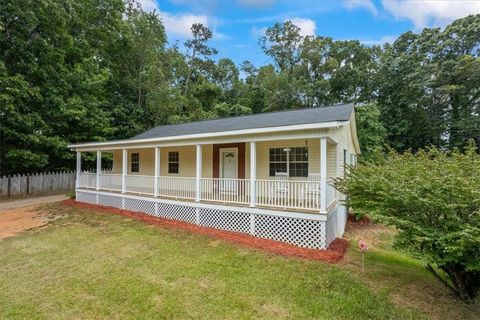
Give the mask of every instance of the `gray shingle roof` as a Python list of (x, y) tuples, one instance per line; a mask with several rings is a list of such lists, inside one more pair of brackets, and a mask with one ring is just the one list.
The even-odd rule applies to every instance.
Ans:
[(149, 130), (130, 139), (132, 140), (167, 137), (191, 134), (196, 134), (237, 130), (249, 129), (306, 124), (327, 122), (340, 121), (348, 121), (353, 110), (353, 104), (344, 104), (318, 108), (301, 109), (266, 113), (219, 119), (171, 125), (160, 126)]

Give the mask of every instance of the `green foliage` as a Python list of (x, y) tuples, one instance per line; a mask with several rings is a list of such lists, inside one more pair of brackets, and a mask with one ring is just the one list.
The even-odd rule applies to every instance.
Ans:
[(377, 150), (382, 150), (386, 143), (387, 132), (380, 119), (380, 110), (377, 104), (371, 104), (367, 105), (359, 106), (355, 107), (356, 113), (356, 117), (357, 133), (361, 150), (362, 150), (361, 159), (367, 161), (371, 160)]
[(350, 102), (365, 106), (358, 108), (359, 135), (366, 160), (370, 158), (373, 150), (385, 144), (399, 151), (419, 149), (431, 144), (449, 149), (456, 147), (462, 149), (471, 138), (480, 146), (480, 36), (480, 14), (455, 21), (444, 29), (426, 29), (419, 34), (405, 32), (392, 45), (368, 47), (357, 41), (337, 41), (329, 37), (300, 35), (300, 29), (291, 22), (279, 23), (267, 29), (258, 44), (272, 62), (258, 67), (247, 61), (238, 66), (228, 58), (212, 60), (218, 50), (209, 45), (214, 33), (201, 23), (192, 25), (192, 37), (185, 42), (185, 53), (174, 43), (169, 45), (162, 21), (157, 12), (144, 12), (135, 0), (2, 0), (0, 18), (0, 174), (71, 169), (75, 163), (74, 156), (66, 147), (68, 143), (128, 138), (159, 125), (270, 111), (314, 107)]
[(470, 138), (480, 145), (479, 117), (480, 89), (480, 15), (472, 15), (454, 22), (443, 30), (439, 29), (425, 29), (419, 34), (408, 32), (402, 35), (391, 45), (386, 46), (381, 55), (378, 78), (378, 101), (381, 112), (381, 119), (388, 131), (388, 144), (398, 151), (423, 148), (431, 144), (449, 148), (464, 147)]
[(230, 105), (224, 102), (225, 103), (217, 104), (213, 109), (213, 111), (221, 118), (238, 116), (250, 114), (252, 113), (251, 109), (247, 107), (240, 105), (241, 104)]
[(434, 272), (457, 292), (464, 299), (469, 300), (477, 296), (480, 291), (480, 188), (480, 157), (472, 141), (464, 154), (457, 151), (449, 153), (433, 147), (415, 154), (408, 152), (401, 154), (391, 151), (384, 159), (360, 165), (351, 169), (344, 180), (337, 181), (336, 186), (340, 191), (348, 195), (350, 205), (357, 211), (370, 214), (384, 223), (394, 226), (400, 231), (397, 237), (397, 245), (408, 250), (426, 263), (429, 269)]

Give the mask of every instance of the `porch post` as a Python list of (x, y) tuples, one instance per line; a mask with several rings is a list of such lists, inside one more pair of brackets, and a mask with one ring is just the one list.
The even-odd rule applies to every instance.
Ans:
[(250, 207), (255, 207), (256, 205), (256, 142), (250, 142)]
[(127, 154), (127, 149), (122, 149), (122, 193), (125, 193), (126, 191), (126, 184), (127, 164), (128, 159)]
[(76, 153), (76, 188), (79, 188), (80, 186), (80, 181), (81, 163), (81, 153), (82, 152), (78, 151)]
[(97, 150), (97, 160), (96, 177), (96, 190), (99, 190), (100, 186), (100, 182), (101, 166), (101, 151), (99, 150)]
[(320, 212), (322, 213), (326, 213), (327, 189), (326, 191), (327, 185), (326, 180), (327, 172), (327, 139), (326, 137), (322, 137), (321, 139), (320, 137)]
[(159, 194), (158, 185), (160, 173), (160, 147), (155, 147), (155, 156), (154, 175), (154, 197), (158, 197)]
[(202, 147), (199, 143), (196, 146), (196, 197), (194, 201), (199, 202), (201, 198), (201, 179), (200, 181), (202, 174)]

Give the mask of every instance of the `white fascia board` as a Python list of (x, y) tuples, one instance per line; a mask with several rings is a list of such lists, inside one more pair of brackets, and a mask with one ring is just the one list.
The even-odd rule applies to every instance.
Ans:
[(182, 135), (178, 136), (172, 136), (155, 138), (128, 140), (115, 141), (97, 142), (73, 144), (68, 145), (68, 148), (76, 149), (77, 148), (102, 147), (112, 147), (127, 148), (127, 146), (131, 144), (154, 143), (160, 143), (166, 141), (192, 139), (197, 139), (219, 137), (223, 137), (246, 134), (255, 134), (282, 131), (293, 131), (313, 129), (320, 129), (343, 126), (349, 122), (347, 121), (335, 121), (331, 122), (317, 123), (285, 126), (269, 127), (264, 128), (236, 130), (230, 131)]
[(199, 140), (172, 140), (165, 142), (146, 143), (133, 145), (103, 146), (83, 147), (79, 147), (71, 150), (74, 150), (84, 152), (93, 152), (99, 150), (103, 151), (126, 150), (131, 150), (160, 147), (168, 147), (191, 146), (199, 144), (204, 145), (218, 144), (241, 143), (284, 140), (307, 139), (312, 139), (324, 137), (328, 137), (328, 133), (324, 132), (320, 132), (314, 133), (310, 132), (299, 136), (289, 136), (287, 131), (287, 135), (275, 135), (261, 136), (243, 135), (233, 139), (230, 137), (222, 137)]

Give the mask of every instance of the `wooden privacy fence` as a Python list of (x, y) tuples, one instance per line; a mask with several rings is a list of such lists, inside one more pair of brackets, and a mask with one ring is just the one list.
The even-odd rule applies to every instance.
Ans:
[(68, 172), (50, 172), (19, 175), (21, 174), (0, 177), (0, 199), (31, 197), (43, 195), (66, 193), (75, 189), (75, 183), (76, 175), (74, 171)]

